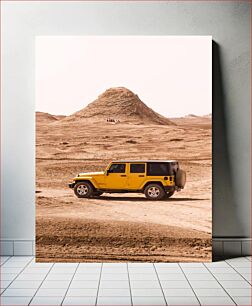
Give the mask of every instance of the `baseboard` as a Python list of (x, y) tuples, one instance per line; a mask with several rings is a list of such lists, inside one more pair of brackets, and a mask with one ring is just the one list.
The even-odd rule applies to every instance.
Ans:
[(0, 240), (0, 255), (3, 256), (31, 256), (35, 255), (35, 241), (33, 240), (12, 240), (2, 239), (4, 240)]
[[(251, 238), (213, 238), (213, 260), (220, 260), (226, 258), (246, 256), (252, 256), (251, 247)], [(31, 256), (35, 255), (35, 240), (9, 240), (5, 239), (0, 241), (0, 256)]]

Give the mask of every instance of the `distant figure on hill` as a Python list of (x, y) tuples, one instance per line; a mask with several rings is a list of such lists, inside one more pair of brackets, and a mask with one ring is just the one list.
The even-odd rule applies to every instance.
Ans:
[(106, 121), (110, 123), (114, 123), (115, 124), (120, 122), (120, 120), (119, 119), (115, 119), (107, 118)]

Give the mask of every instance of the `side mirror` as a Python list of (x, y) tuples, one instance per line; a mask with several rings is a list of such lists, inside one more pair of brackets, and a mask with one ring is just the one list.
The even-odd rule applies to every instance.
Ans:
[(110, 171), (108, 169), (106, 172), (107, 177), (109, 175)]

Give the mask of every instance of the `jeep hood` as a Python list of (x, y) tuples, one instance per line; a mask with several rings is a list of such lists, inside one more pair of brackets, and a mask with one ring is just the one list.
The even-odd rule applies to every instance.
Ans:
[(95, 176), (104, 175), (104, 172), (87, 172), (83, 173), (79, 173), (78, 176), (78, 177), (87, 176)]

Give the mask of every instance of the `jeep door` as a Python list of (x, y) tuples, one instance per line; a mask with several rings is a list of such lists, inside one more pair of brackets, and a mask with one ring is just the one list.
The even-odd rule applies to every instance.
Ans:
[(107, 174), (105, 180), (105, 184), (104, 188), (109, 189), (127, 189), (127, 182), (126, 167), (126, 163), (112, 163), (108, 170), (107, 169)]
[(129, 164), (128, 179), (128, 188), (134, 190), (142, 189), (141, 188), (142, 186), (145, 181), (146, 177), (146, 164), (144, 163), (140, 163), (131, 163)]

